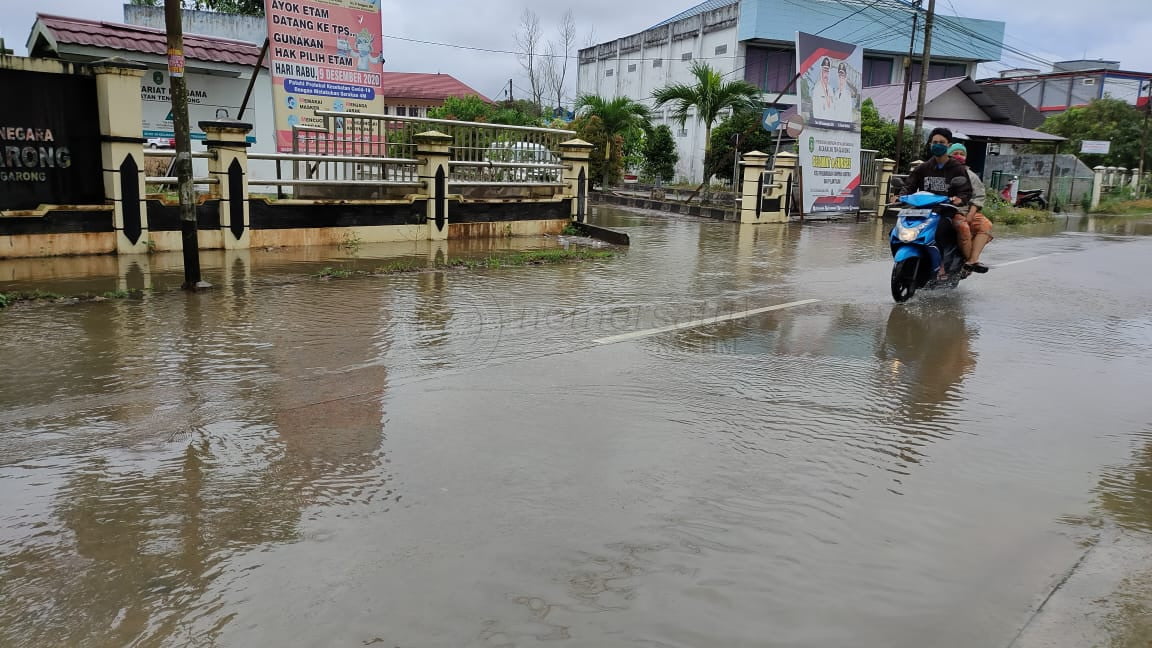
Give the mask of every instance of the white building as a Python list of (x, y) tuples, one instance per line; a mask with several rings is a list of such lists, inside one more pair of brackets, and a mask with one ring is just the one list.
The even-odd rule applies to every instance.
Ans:
[[(702, 60), (725, 75), (725, 79), (741, 78), (762, 89), (764, 102), (771, 103), (783, 92), (776, 105), (791, 106), (798, 101), (790, 86), (796, 71), (795, 38), (798, 30), (865, 46), (863, 77), (865, 87), (902, 82), (911, 33), (913, 7), (897, 0), (707, 0), (642, 32), (579, 50), (578, 92), (611, 98), (625, 96), (652, 106), (651, 92), (668, 84), (695, 82), (689, 71), (693, 63)], [(1004, 22), (939, 16), (933, 42), (929, 79), (974, 76), (978, 63), (1000, 59), (1004, 32)], [(683, 129), (668, 119), (668, 107), (656, 115), (654, 124), (666, 123), (672, 129), (680, 158), (676, 169), (677, 177), (695, 180), (703, 173), (704, 127), (692, 115)], [(919, 62), (912, 65), (912, 78), (919, 78)], [(922, 45), (918, 35), (915, 48), (918, 53)]]

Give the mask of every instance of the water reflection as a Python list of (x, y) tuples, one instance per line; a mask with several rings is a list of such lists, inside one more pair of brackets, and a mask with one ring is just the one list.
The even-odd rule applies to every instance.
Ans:
[[(392, 295), (385, 290), (352, 303), (311, 283), (286, 287), (258, 302), (250, 296), (251, 276), (245, 255), (228, 255), (216, 293), (201, 295), (168, 294), (147, 303), (115, 301), (39, 311), (37, 321), (62, 343), (35, 347), (41, 368), (29, 367), (21, 381), (4, 380), (5, 401), (26, 408), (11, 410), (0, 434), (0, 490), (6, 494), (0, 548), (0, 645), (149, 646), (187, 642), (205, 646), (231, 618), (221, 601), (222, 591), (240, 575), (231, 560), (250, 549), (299, 540), (318, 511), (339, 503), (347, 515), (385, 513), (396, 499), (382, 444), (387, 369), (383, 361), (391, 346)], [(70, 407), (43, 411), (27, 406), (38, 398), (67, 397)]]

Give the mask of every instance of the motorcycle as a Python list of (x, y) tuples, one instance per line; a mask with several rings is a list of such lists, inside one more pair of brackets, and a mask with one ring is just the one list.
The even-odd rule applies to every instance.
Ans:
[(901, 303), (910, 299), (918, 289), (954, 288), (971, 273), (965, 269), (965, 259), (959, 250), (957, 236), (951, 220), (957, 208), (949, 202), (949, 197), (925, 192), (919, 192), (899, 197), (899, 202), (905, 206), (897, 214), (897, 222), (891, 233), (890, 244), (894, 262), (891, 277), (891, 293), (896, 302)]
[(1044, 195), (1044, 190), (1027, 190), (1025, 191), (1018, 191), (1015, 206), (1020, 207), (1044, 210), (1048, 209), (1048, 202)]

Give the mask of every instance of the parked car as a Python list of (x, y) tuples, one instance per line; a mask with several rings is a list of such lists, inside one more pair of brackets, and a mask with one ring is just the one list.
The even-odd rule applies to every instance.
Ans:
[[(514, 142), (494, 142), (490, 144), (483, 160), (489, 162), (523, 164), (538, 164), (561, 165), (561, 159), (541, 143), (518, 141)], [(555, 182), (560, 178), (560, 169), (538, 168), (525, 167), (527, 168), (509, 168), (498, 174), (503, 181)]]
[(158, 137), (154, 138), (148, 138), (146, 142), (146, 146), (151, 149), (166, 148), (175, 148), (175, 142), (174, 138), (164, 137)]

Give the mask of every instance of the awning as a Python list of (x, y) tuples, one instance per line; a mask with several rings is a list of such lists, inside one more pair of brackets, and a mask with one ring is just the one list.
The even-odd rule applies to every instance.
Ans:
[(1014, 142), (1054, 142), (1067, 141), (1063, 137), (1017, 126), (987, 121), (932, 118), (924, 120), (924, 129), (928, 131), (934, 128), (943, 127), (950, 129), (955, 138), (973, 141)]

